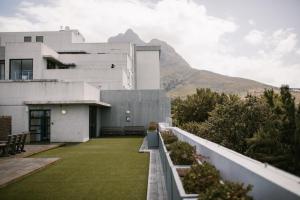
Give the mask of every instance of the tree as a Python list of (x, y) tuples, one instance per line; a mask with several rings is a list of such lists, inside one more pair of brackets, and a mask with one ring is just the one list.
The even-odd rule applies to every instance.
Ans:
[(280, 94), (282, 105), (283, 112), (282, 117), (282, 121), (281, 138), (282, 142), (292, 145), (294, 143), (295, 139), (296, 124), (295, 117), (296, 110), (295, 107), (295, 101), (291, 94), (289, 90), (289, 86), (285, 85), (283, 85), (280, 89)]
[(186, 99), (183, 99), (177, 98), (172, 101), (172, 112), (174, 123), (179, 126), (185, 123), (194, 121), (197, 122), (204, 122), (208, 117), (210, 112), (215, 108), (216, 104), (225, 102), (228, 98), (226, 94), (221, 94), (221, 95), (216, 92), (213, 92), (209, 89), (197, 89), (196, 94), (190, 95), (188, 95)]

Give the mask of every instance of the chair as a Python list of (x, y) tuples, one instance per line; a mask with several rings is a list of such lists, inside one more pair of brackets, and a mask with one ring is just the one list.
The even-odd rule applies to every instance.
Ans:
[(9, 152), (9, 149), (12, 141), (12, 137), (10, 134), (7, 138), (7, 141), (5, 143), (1, 143), (0, 146), (1, 151), (2, 149), (2, 154), (0, 155), (4, 156), (8, 156)]
[(12, 138), (10, 143), (9, 144), (9, 152), (8, 153), (12, 155), (15, 155), (16, 153), (16, 143), (17, 135), (11, 135)]
[(21, 151), (20, 148), (21, 150), (22, 138), (23, 138), (23, 134), (18, 134), (16, 140), (16, 153), (21, 153)]
[(27, 133), (23, 133), (22, 135), (22, 139), (20, 147), (20, 152), (26, 152), (24, 148), (25, 146), (26, 139), (28, 134)]

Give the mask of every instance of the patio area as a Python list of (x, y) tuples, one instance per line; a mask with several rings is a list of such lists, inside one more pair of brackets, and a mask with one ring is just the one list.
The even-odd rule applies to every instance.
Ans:
[(143, 137), (116, 137), (112, 138), (108, 138), (94, 139), (88, 142), (79, 144), (70, 144), (64, 146), (31, 156), (30, 158), (61, 158), (52, 165), (43, 170), (21, 179), (0, 189), (0, 196), (4, 199), (33, 199), (140, 199), (146, 199), (149, 161), (149, 154), (143, 153), (138, 153), (139, 148), (142, 143)]

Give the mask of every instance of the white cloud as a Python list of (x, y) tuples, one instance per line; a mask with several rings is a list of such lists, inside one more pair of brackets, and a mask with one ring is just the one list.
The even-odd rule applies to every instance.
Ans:
[(264, 38), (264, 32), (256, 30), (252, 30), (244, 37), (245, 41), (246, 41), (251, 44), (254, 45), (258, 45), (262, 43)]
[(256, 24), (256, 22), (254, 20), (250, 19), (249, 18), (248, 22), (250, 25), (255, 26)]
[[(254, 79), (260, 81), (278, 86), (283, 83), (291, 84), (293, 87), (300, 86), (299, 80), (300, 74), (300, 64), (289, 65), (285, 60), (284, 56), (296, 51), (297, 47), (297, 35), (291, 30), (280, 29), (272, 34), (266, 31), (254, 30), (250, 31), (244, 39), (247, 42), (245, 48), (259, 48), (256, 55), (247, 55), (246, 52), (238, 52), (244, 56), (237, 56), (234, 44), (239, 44), (241, 38), (235, 38), (230, 40), (226, 39), (226, 35), (235, 34), (239, 27), (235, 21), (212, 16), (208, 14), (205, 7), (188, 0), (163, 0), (149, 4), (144, 1), (134, 0), (117, 0), (113, 1), (105, 0), (78, 0), (74, 1), (66, 0), (55, 0), (48, 4), (36, 4), (29, 1), (22, 3), (16, 15), (12, 17), (8, 17), (0, 16), (0, 31), (52, 30), (58, 30), (61, 25), (67, 25), (73, 28), (79, 29), (88, 42), (97, 42), (106, 41), (108, 37), (112, 36), (131, 28), (147, 41), (153, 38), (157, 38), (165, 41), (172, 45), (176, 50), (180, 54), (195, 68), (211, 70), (220, 73)], [(249, 24), (255, 25), (254, 20), (249, 20)]]
[(299, 48), (296, 52), (296, 54), (300, 55), (300, 50)]
[(274, 43), (276, 47), (275, 51), (279, 53), (289, 53), (295, 50), (297, 43), (297, 35), (294, 33), (288, 30), (284, 30), (280, 29), (280, 30), (275, 31), (272, 36), (272, 43)]

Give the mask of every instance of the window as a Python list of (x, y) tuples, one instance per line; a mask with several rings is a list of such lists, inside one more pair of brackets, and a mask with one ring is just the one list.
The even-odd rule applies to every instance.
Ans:
[(24, 42), (31, 42), (31, 36), (25, 36), (24, 38)]
[(10, 80), (32, 80), (33, 78), (33, 59), (11, 59), (10, 62), (10, 75), (9, 73)]
[(43, 36), (36, 36), (36, 42), (40, 42), (43, 43)]
[(0, 80), (4, 80), (5, 78), (5, 61), (4, 60), (0, 60)]
[(52, 61), (51, 60), (47, 60), (47, 69), (55, 69), (56, 68), (56, 64)]

